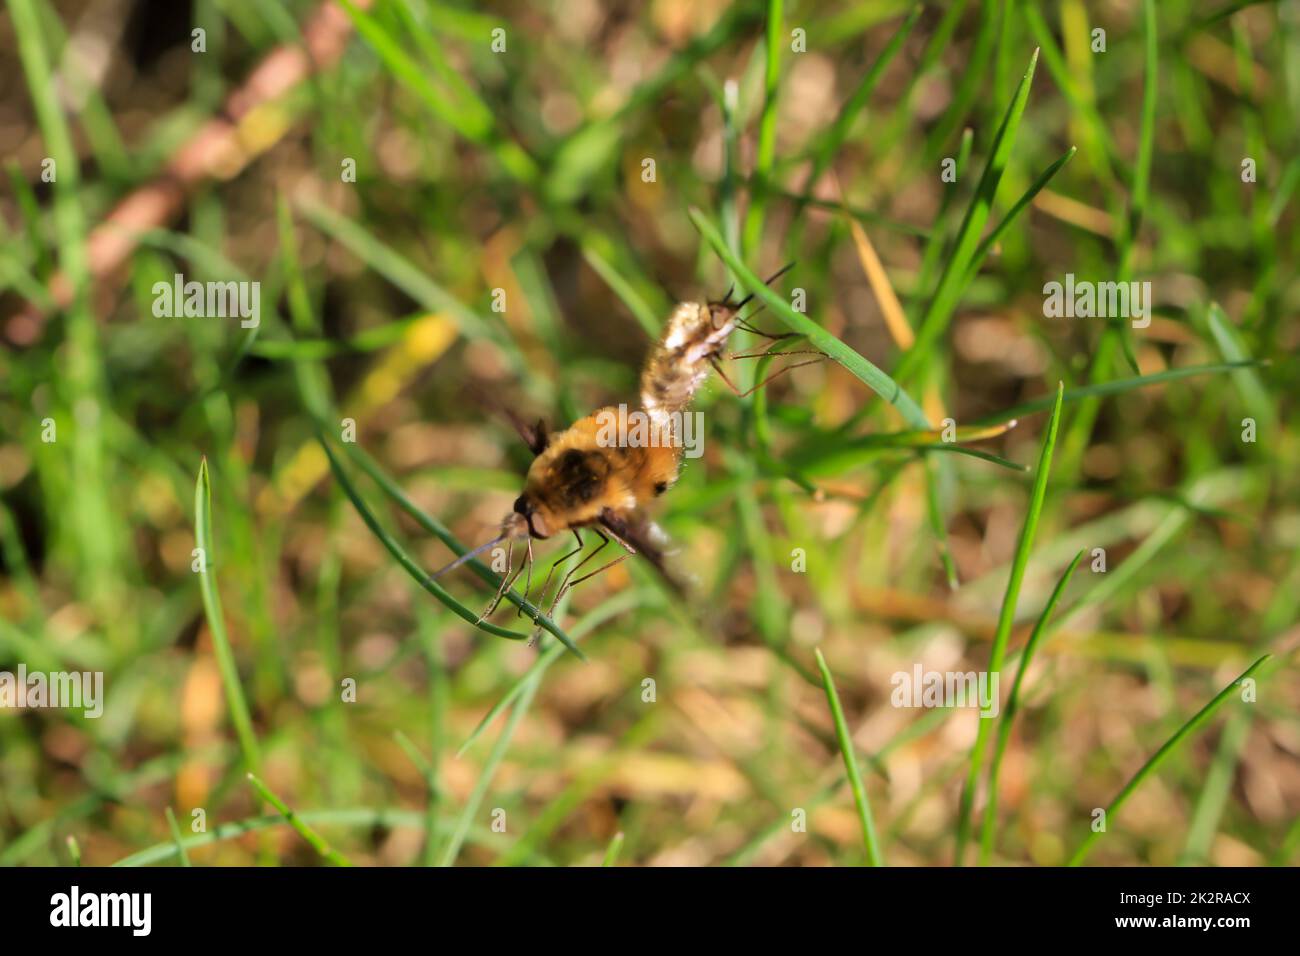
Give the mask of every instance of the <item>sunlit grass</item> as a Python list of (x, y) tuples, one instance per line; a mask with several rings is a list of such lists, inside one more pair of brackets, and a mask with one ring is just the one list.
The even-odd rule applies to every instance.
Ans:
[[(340, 3), (350, 34), (344, 56), (241, 129), (273, 137), (183, 195), (173, 215), (131, 235), (125, 268), (95, 275), (96, 225), (159, 171), (261, 59), (298, 36), (315, 3), (222, 6), (211, 52), (197, 65), (181, 43), (152, 65), (121, 40), (122, 75), (76, 94), (68, 25), (46, 0), (12, 0), (0, 47), (20, 68), (25, 100), (6, 105), (22, 146), (6, 169), (0, 229), (0, 667), (103, 669), (109, 696), (102, 721), (50, 710), (1, 721), (0, 864), (386, 863), (536, 865), (948, 863), (1011, 863), (1296, 863), (1300, 828), (1241, 798), (1241, 773), (1270, 773), (1300, 705), (1288, 633), (1300, 612), (1295, 433), (1296, 85), (1284, 82), (1300, 42), (1271, 3), (1210, 15), (1188, 2), (1044, 5), (1020, 0), (944, 4), (743, 2), (717, 15), (671, 0), (606, 27), (542, 3), (525, 22), (506, 8)], [(713, 377), (700, 394), (706, 452), (654, 506), (684, 597), (638, 558), (576, 590), (552, 618), (516, 584), (491, 620), (478, 619), (501, 579), (485, 558), (436, 581), (429, 574), (489, 535), (518, 492), (530, 456), (480, 395), (558, 430), (601, 404), (636, 401), (638, 362), (675, 301), (720, 296), (733, 279), (755, 327), (828, 357), (739, 400)], [(1018, 671), (999, 722), (956, 711), (892, 710), (891, 672), (944, 656), (962, 670)], [(1098, 281), (1152, 281), (1152, 326), (1044, 318), (1043, 284), (1069, 272)], [(152, 284), (176, 274), (261, 284), (262, 326), (154, 316)], [(1158, 829), (1132, 833), (1124, 806), (1155, 773), (1175, 801)], [(750, 384), (790, 359), (728, 362)], [(540, 574), (568, 548), (536, 541)], [(1248, 677), (1267, 690), (1254, 702), (1233, 699)], [(1095, 804), (1107, 806), (1107, 833), (1088, 832)], [(797, 265), (770, 289), (761, 279), (791, 260)], [(207, 832), (178, 827), (202, 806)]]

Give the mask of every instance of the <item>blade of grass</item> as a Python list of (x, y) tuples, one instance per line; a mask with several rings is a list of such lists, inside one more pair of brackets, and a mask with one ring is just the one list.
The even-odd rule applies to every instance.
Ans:
[(544, 190), (549, 200), (561, 206), (572, 204), (589, 191), (591, 178), (618, 166), (618, 153), (630, 131), (638, 126), (631, 120), (636, 113), (661, 102), (666, 92), (704, 60), (740, 36), (745, 35), (761, 14), (762, 6), (753, 4), (733, 4), (728, 6), (709, 31), (692, 39), (667, 59), (654, 75), (637, 85), (614, 112), (581, 125), (555, 148), (548, 167)]
[(1042, 52), (1045, 65), (1051, 77), (1073, 110), (1086, 124), (1088, 135), (1085, 140), (1093, 164), (1101, 178), (1104, 186), (1113, 187), (1118, 183), (1117, 165), (1117, 152), (1108, 127), (1095, 106), (1077, 87), (1074, 76), (1035, 0), (1017, 0), (1020, 11)]
[(1229, 800), (1241, 751), (1249, 734), (1253, 714), (1243, 709), (1233, 713), (1225, 723), (1218, 748), (1207, 772), (1190, 821), (1183, 850), (1179, 858), (1179, 865), (1198, 866), (1209, 865), (1211, 848), (1221, 820), (1223, 811)]
[(765, 186), (771, 177), (776, 145), (776, 108), (780, 77), (780, 56), (783, 39), (783, 0), (767, 0), (764, 89), (764, 100), (760, 119), (758, 145), (754, 165), (749, 207), (746, 215), (741, 244), (742, 256), (752, 258), (760, 248), (767, 201)]
[(393, 36), (383, 21), (358, 7), (348, 0), (339, 0), (361, 37), (370, 45), (387, 67), (389, 74), (419, 98), (436, 118), (470, 142), (496, 157), (502, 168), (518, 181), (530, 185), (538, 180), (540, 172), (535, 162), (518, 143), (503, 138), (497, 130), (493, 111), (462, 82), (454, 83), (460, 96), (452, 96), (432, 83), (428, 70), (407, 53)]
[(887, 273), (866, 232), (856, 220), (846, 217), (860, 263), (891, 336), (900, 351), (906, 351), (914, 345), (915, 337)]
[[(1138, 146), (1133, 172), (1130, 206), (1124, 233), (1120, 241), (1119, 282), (1129, 281), (1132, 270), (1132, 259), (1145, 216), (1150, 194), (1150, 175), (1154, 145), (1158, 68), (1158, 50), (1155, 0), (1143, 0), (1144, 72), (1144, 84)], [(1133, 346), (1133, 332), (1130, 323), (1118, 321), (1112, 327), (1119, 339), (1124, 356), (1134, 374), (1141, 374)]]
[(608, 846), (602, 861), (602, 867), (612, 867), (616, 865), (617, 859), (622, 849), (625, 837), (623, 831), (618, 831), (611, 840)]
[(819, 647), (815, 652), (830, 710), (835, 724), (836, 736), (852, 791), (862, 828), (865, 850), (869, 865), (876, 867), (883, 865), (869, 802), (855, 756), (854, 747), (841, 706), (831, 673)]
[[(563, 655), (566, 649), (557, 644), (549, 646), (536, 658), (530, 668), (517, 678), (480, 721), (455, 753), (458, 758), (463, 755), (482, 733), (521, 693), (530, 678), (544, 671)], [(606, 621), (642, 605), (645, 593), (633, 591), (616, 595), (587, 613), (579, 623), (571, 629), (571, 637), (576, 640), (584, 636)]]
[[(1063, 400), (1067, 403), (1090, 397), (1101, 397), (1120, 394), (1139, 388), (1205, 374), (1214, 374), (1267, 364), (1260, 360), (1183, 367), (1152, 374), (1098, 383), (1065, 390)], [(1020, 418), (1052, 407), (1055, 400), (1051, 395), (1045, 395), (974, 420), (970, 425), (975, 426), (992, 424), (1012, 418)]]
[(214, 575), (214, 556), (211, 517), (211, 490), (207, 461), (205, 456), (201, 461), (195, 492), (196, 546), (201, 550), (200, 577), (201, 596), (228, 705), (246, 769), (253, 771), (259, 768), (260, 758), (258, 746), (225, 624), (221, 602)]
[[(924, 247), (921, 264), (914, 283), (912, 297), (918, 302), (923, 301), (927, 290), (931, 290), (933, 278), (941, 258), (950, 245), (950, 231), (951, 208), (968, 170), (974, 141), (974, 130), (968, 127), (963, 132), (958, 148), (954, 166), (955, 182), (945, 183), (939, 207), (933, 219), (933, 225)], [(955, 233), (957, 225), (952, 225), (951, 231)]]
[(847, 441), (831, 437), (803, 447), (798, 447), (783, 455), (779, 463), (783, 475), (787, 469), (809, 477), (826, 477), (836, 475), (859, 465), (875, 454), (898, 450), (909, 450), (952, 453), (975, 458), (1018, 472), (1028, 472), (1027, 467), (988, 452), (953, 442), (925, 440), (933, 433), (921, 430), (861, 436)]
[[(1144, 85), (1138, 148), (1134, 166), (1131, 202), (1128, 223), (1128, 240), (1124, 250), (1129, 256), (1143, 221), (1150, 193), (1150, 174), (1153, 154), (1158, 70), (1158, 49), (1155, 5), (1154, 0), (1143, 0), (1144, 70)], [(1126, 277), (1128, 270), (1128, 261), (1122, 261), (1120, 269), (1122, 279)]]
[(1270, 865), (1279, 866), (1287, 866), (1300, 845), (1300, 816), (1296, 816), (1281, 841), (1276, 851), (1270, 859)]
[(408, 259), (378, 239), (368, 229), (322, 205), (312, 202), (303, 202), (299, 208), (303, 215), (316, 227), (340, 243), (403, 291), (432, 312), (444, 312), (455, 318), (463, 333), (470, 337), (498, 338), (485, 320), (436, 283)]
[(460, 814), (439, 862), (439, 866), (448, 867), (454, 863), (498, 767), (503, 759), (520, 720), (527, 711), (540, 685), (542, 675), (540, 671), (526, 681), (507, 721), (483, 765), (478, 778)]
[(1267, 431), (1272, 432), (1276, 422), (1274, 404), (1254, 367), (1257, 363), (1252, 362), (1239, 332), (1232, 324), (1218, 303), (1210, 303), (1207, 317), (1209, 328), (1216, 344), (1226, 361), (1240, 367), (1231, 372), (1231, 378), (1250, 414), (1260, 419)]
[[(470, 550), (457, 540), (445, 526), (416, 506), (367, 453), (350, 442), (345, 448), (352, 458), (393, 501), (424, 529), (437, 537), (460, 557)], [(555, 636), (566, 649), (585, 661), (585, 656), (578, 649), (569, 635), (542, 612), (540, 607), (528, 601), (512, 588), (505, 592), (504, 597), (545, 630)], [(500, 576), (477, 559), (472, 559), (465, 564), (495, 591), (500, 583)]]
[(320, 441), (336, 479), (366, 525), (409, 575), (423, 588), (464, 620), (480, 630), (498, 637), (523, 641), (529, 638), (528, 634), (509, 630), (479, 619), (478, 615), (460, 603), (426, 573), (379, 523), (362, 499), (343, 469), (332, 449), (322, 435)]
[[(1018, 541), (999, 615), (988, 667), (989, 674), (1000, 674), (1014, 618), (1020, 590), (1045, 499), (1052, 458), (1059, 426), (1064, 389), (1062, 383), (1058, 383), (1055, 403), (1045, 434), (1028, 508)], [(969, 768), (960, 799), (954, 865), (961, 865), (971, 826), (971, 812), (983, 762), (985, 749), (991, 721), (981, 719), (971, 755)]]
[(991, 145), (990, 155), (958, 232), (953, 251), (946, 262), (935, 293), (916, 330), (916, 345), (901, 358), (895, 377), (901, 381), (907, 379), (931, 353), (932, 349), (947, 326), (968, 283), (972, 261), (1013, 147), (1017, 131), (1026, 106), (1039, 55), (1036, 49)]
[(988, 775), (988, 795), (985, 809), (979, 859), (980, 865), (986, 865), (993, 849), (996, 835), (998, 782), (1002, 762), (1019, 706), (1020, 694), (1024, 680), (1039, 644), (1047, 631), (1047, 623), (1075, 570), (1086, 553), (1086, 549), (1081, 549), (1060, 577), (1040, 615), (1022, 653), (1015, 681), (999, 722), (998, 733)]
[[(1144, 68), (1144, 90), (1137, 160), (1134, 167), (1127, 215), (1116, 221), (1122, 224), (1116, 240), (1118, 257), (1117, 280), (1122, 283), (1131, 280), (1133, 254), (1149, 194), (1149, 177), (1153, 145), (1157, 74), (1157, 39), (1154, 0), (1144, 0), (1143, 13), (1145, 53)], [(1111, 377), (1115, 351), (1118, 346), (1135, 375), (1140, 372), (1132, 342), (1132, 330), (1128, 322), (1112, 320), (1104, 328), (1094, 353), (1088, 376), (1090, 384), (1098, 384)], [(1073, 468), (1081, 459), (1094, 428), (1100, 403), (1088, 398), (1075, 415), (1063, 443), (1063, 459)]]
[(626, 306), (649, 336), (656, 338), (660, 335), (662, 321), (632, 284), (626, 280), (602, 254), (591, 241), (582, 245), (582, 253), (585, 260)]
[(829, 129), (817, 139), (812, 151), (812, 170), (807, 182), (807, 191), (811, 191), (847, 138), (854, 122), (865, 108), (882, 74), (900, 50), (915, 26), (923, 9), (920, 3), (912, 8), (843, 106)]
[[(395, 740), (424, 779), (426, 791), (426, 839), (422, 854), (425, 866), (435, 866), (437, 857), (435, 840), (439, 809), (440, 791), (436, 769), (431, 761), (425, 757), (407, 735), (398, 730), (393, 735)], [(440, 700), (431, 700), (435, 715), (434, 722), (436, 731), (440, 716), (437, 711)], [(437, 686), (437, 681), (431, 681), (431, 685)], [(435, 755), (437, 752), (437, 742), (435, 738)]]
[(959, 586), (959, 579), (957, 570), (947, 537), (947, 531), (942, 504), (940, 498), (939, 475), (935, 460), (927, 456), (922, 460), (926, 470), (926, 502), (927, 518), (936, 541), (942, 566), (949, 589), (955, 591)]
[[(423, 829), (428, 824), (423, 810), (405, 810), (388, 807), (355, 807), (351, 808), (314, 810), (297, 812), (297, 819), (304, 823), (329, 824), (343, 826)], [(204, 833), (186, 837), (182, 843), (189, 850), (240, 837), (246, 834), (289, 825), (282, 815), (276, 814), (248, 818), (220, 824)], [(170, 859), (177, 855), (177, 846), (169, 840), (143, 849), (113, 863), (113, 867), (131, 867), (148, 865)], [(483, 829), (471, 834), (481, 844), (490, 838), (499, 838)]]
[(511, 846), (497, 857), (491, 865), (498, 867), (518, 866), (554, 837), (560, 829), (609, 784), (627, 756), (641, 753), (652, 746), (661, 729), (657, 711), (648, 710), (621, 734), (618, 746), (587, 762), (573, 773), (564, 787), (549, 799), (545, 806), (531, 814), (527, 827)]
[(295, 831), (325, 859), (337, 866), (351, 866), (350, 861), (343, 855), (329, 846), (328, 842), (306, 823), (254, 774), (250, 772), (246, 775), (248, 781), (255, 791), (278, 811)]
[(928, 429), (930, 425), (919, 405), (892, 379), (875, 365), (805, 316), (794, 311), (788, 302), (769, 288), (731, 252), (717, 229), (698, 208), (691, 208), (690, 217), (705, 240), (746, 289), (765, 303), (790, 330), (806, 337), (811, 345), (837, 361), (897, 409), (907, 423), (917, 428)]
[[(1264, 654), (1224, 688), (1199, 711), (1179, 728), (1133, 776), (1105, 809), (1105, 819), (1109, 827), (1115, 815), (1141, 783), (1157, 769), (1179, 744), (1207, 722), (1227, 700), (1242, 681), (1248, 678), (1270, 659), (1272, 655)], [(1082, 864), (1104, 832), (1093, 830), (1072, 856), (1068, 865), (1073, 867)]]
[(182, 839), (181, 833), (174, 813), (170, 805), (165, 808), (165, 813), (172, 839), (176, 846), (182, 868), (188, 868), (192, 865)]
[(1073, 157), (1077, 151), (1077, 147), (1071, 146), (1069, 150), (1048, 167), (1034, 182), (1009, 210), (1003, 218), (980, 244), (971, 258), (966, 281), (968, 283), (1001, 236), (1017, 217), (1047, 185), (1054, 177)]
[(985, 2), (980, 4), (980, 25), (963, 57), (963, 64), (948, 106), (928, 134), (923, 162), (928, 169), (942, 156), (954, 133), (963, 125), (972, 106), (983, 87), (990, 68), (990, 63), (1005, 12), (995, 3)]

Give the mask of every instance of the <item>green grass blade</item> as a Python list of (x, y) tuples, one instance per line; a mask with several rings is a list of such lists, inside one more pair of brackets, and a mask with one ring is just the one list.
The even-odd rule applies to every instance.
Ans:
[(1138, 147), (1134, 168), (1128, 231), (1130, 244), (1135, 241), (1146, 211), (1150, 190), (1150, 176), (1154, 144), (1158, 67), (1158, 52), (1155, 4), (1154, 0), (1143, 0), (1144, 62), (1144, 86)]
[(224, 690), (246, 769), (256, 770), (260, 762), (259, 750), (226, 627), (219, 593), (215, 582), (211, 514), (211, 490), (206, 457), (201, 460), (195, 493), (196, 546), (201, 550), (200, 590)]
[(582, 245), (582, 254), (588, 264), (624, 304), (651, 338), (657, 338), (661, 332), (662, 320), (635, 288), (633, 284), (623, 277), (614, 266), (596, 247), (594, 242), (587, 242)]
[(361, 37), (375, 50), (394, 78), (419, 98), (435, 117), (467, 140), (492, 153), (511, 176), (524, 183), (533, 183), (539, 178), (539, 171), (534, 160), (516, 143), (500, 137), (491, 109), (462, 82), (455, 83), (460, 96), (452, 96), (433, 83), (427, 70), (404, 50), (380, 19), (361, 9), (348, 0), (339, 0)]
[[(1046, 495), (1048, 481), (1061, 413), (1064, 388), (1062, 383), (1058, 383), (1055, 404), (1045, 434), (1028, 508), (1015, 551), (994, 637), (988, 668), (989, 674), (1000, 673), (1014, 620), (1020, 591)], [(970, 833), (972, 807), (983, 761), (987, 738), (992, 721), (980, 718), (976, 741), (972, 750), (969, 766), (960, 801), (954, 863), (960, 866)]]
[(1198, 866), (1210, 864), (1211, 849), (1236, 779), (1238, 761), (1251, 729), (1253, 715), (1245, 708), (1231, 714), (1225, 722), (1216, 752), (1205, 775), (1203, 784), (1190, 820), (1186, 840), (1178, 861), (1179, 865)]
[(1117, 151), (1107, 125), (1098, 111), (1094, 102), (1079, 90), (1073, 73), (1044, 18), (1037, 0), (1017, 0), (1023, 18), (1040, 47), (1046, 68), (1069, 105), (1082, 119), (1086, 127), (1085, 145), (1104, 186), (1114, 188), (1117, 184)]
[[(544, 649), (526, 672), (517, 678), (479, 722), (457, 751), (456, 756), (461, 757), (493, 721), (518, 698), (531, 678), (544, 671), (563, 655), (566, 650), (557, 644)], [(579, 639), (604, 622), (639, 606), (644, 596), (637, 592), (626, 592), (614, 596), (585, 615), (580, 623), (572, 629), (572, 639)]]
[(1208, 324), (1215, 342), (1224, 359), (1237, 367), (1230, 375), (1250, 415), (1260, 419), (1266, 430), (1271, 432), (1276, 424), (1276, 413), (1271, 399), (1255, 368), (1258, 363), (1252, 362), (1239, 332), (1232, 324), (1218, 303), (1211, 303), (1208, 312)]
[(400, 289), (432, 312), (444, 312), (455, 319), (464, 334), (470, 337), (494, 337), (486, 321), (432, 280), (408, 259), (376, 238), (368, 229), (326, 207), (313, 203), (304, 203), (300, 208), (304, 216), (319, 229), (343, 245)]
[(1001, 765), (1019, 706), (1020, 694), (1025, 676), (1041, 641), (1047, 632), (1047, 624), (1068, 583), (1087, 550), (1081, 549), (1061, 575), (1039, 617), (1023, 651), (1016, 678), (999, 722), (998, 733), (988, 775), (988, 793), (984, 816), (979, 859), (980, 865), (986, 865), (993, 849), (996, 833), (998, 782)]
[(255, 791), (278, 811), (295, 831), (323, 858), (337, 866), (351, 866), (350, 861), (343, 855), (330, 847), (327, 841), (304, 821), (291, 809), (253, 773), (247, 773), (247, 779)]
[(853, 744), (829, 668), (819, 648), (815, 652), (829, 706), (835, 725), (837, 741), (840, 749), (862, 827), (865, 850), (869, 866), (883, 865), (870, 805), (856, 760)]
[(625, 837), (623, 831), (618, 831), (611, 840), (604, 855), (602, 863), (602, 867), (611, 867), (615, 866), (619, 855), (623, 846)]
[(457, 820), (439, 863), (443, 867), (451, 866), (455, 861), (499, 765), (504, 758), (505, 753), (521, 719), (528, 709), (541, 683), (541, 673), (539, 672), (527, 681), (507, 721), (488, 756), (479, 775), (478, 779)]
[[(1149, 386), (1205, 374), (1216, 374), (1265, 364), (1258, 360), (1182, 367), (1152, 374), (1123, 379), (1119, 379), (1068, 389), (1064, 392), (1063, 400), (1067, 403), (1087, 398), (1111, 396)], [(1045, 395), (977, 419), (968, 424), (974, 426), (994, 424), (1013, 418), (1020, 418), (1052, 407), (1055, 400), (1052, 395)]]
[[(429, 825), (423, 810), (397, 809), (391, 807), (351, 807), (339, 809), (321, 809), (296, 812), (296, 818), (302, 822), (366, 828), (381, 827), (387, 828), (402, 827), (423, 830)], [(211, 828), (207, 832), (186, 837), (183, 841), (185, 847), (190, 850), (241, 837), (246, 834), (290, 825), (281, 814), (254, 817), (223, 823)], [(169, 840), (138, 851), (113, 863), (112, 867), (131, 867), (148, 865), (170, 859), (177, 855), (177, 846)], [(470, 833), (476, 843), (485, 842), (491, 835), (481, 829)]]
[[(1105, 817), (1108, 827), (1120, 808), (1147, 777), (1151, 775), (1179, 744), (1208, 721), (1234, 692), (1240, 683), (1253, 675), (1272, 655), (1264, 654), (1224, 688), (1198, 712), (1180, 727), (1132, 777), (1105, 809)], [(1105, 831), (1093, 830), (1068, 861), (1070, 866), (1081, 865)]]
[[(1158, 68), (1158, 49), (1155, 4), (1154, 0), (1143, 0), (1144, 70), (1144, 86), (1137, 155), (1134, 163), (1129, 212), (1120, 244), (1119, 280), (1128, 281), (1132, 270), (1132, 259), (1145, 216), (1150, 194), (1150, 175), (1154, 145), (1154, 132), (1156, 111)], [(1129, 324), (1121, 321), (1114, 325), (1125, 358), (1134, 374), (1141, 374), (1133, 345), (1133, 331)]]
[(962, 133), (955, 159), (954, 172), (957, 181), (945, 185), (939, 207), (933, 219), (934, 224), (924, 248), (921, 264), (914, 287), (916, 300), (922, 300), (926, 291), (932, 288), (932, 280), (941, 258), (949, 243), (949, 225), (951, 207), (968, 170), (974, 142), (974, 130), (968, 127)]
[(528, 640), (529, 634), (509, 630), (479, 619), (477, 614), (460, 603), (425, 572), (378, 522), (374, 515), (363, 501), (326, 440), (322, 436), (319, 441), (329, 460), (330, 467), (337, 481), (367, 526), (409, 575), (423, 588), (464, 620), (480, 630), (493, 635), (513, 640)]
[(170, 805), (165, 808), (165, 813), (172, 839), (176, 846), (182, 868), (187, 868), (192, 866), (188, 853), (182, 841), (182, 836), (174, 813)]
[(1015, 203), (1003, 218), (980, 244), (971, 258), (966, 281), (969, 282), (998, 240), (1019, 215), (1073, 157), (1077, 151), (1077, 147), (1071, 146), (1069, 150), (1047, 168)]
[[(436, 536), (459, 557), (469, 549), (455, 538), (447, 527), (416, 506), (371, 457), (356, 445), (349, 443), (345, 448), (352, 458), (392, 500), (425, 530)], [(512, 587), (504, 593), (504, 599), (513, 604), (538, 625), (556, 637), (567, 650), (585, 661), (585, 656), (577, 647), (572, 638), (536, 605), (528, 601)], [(500, 583), (500, 576), (478, 559), (472, 559), (465, 564), (495, 591)]]
[[(975, 458), (1018, 472), (1027, 472), (1029, 468), (996, 455), (967, 445), (939, 440), (940, 432), (925, 429), (872, 434), (848, 438), (832, 433), (792, 449), (781, 457), (781, 474), (791, 471), (809, 477), (825, 477), (839, 474), (864, 463), (876, 454), (892, 451), (946, 452)], [(963, 436), (960, 428), (957, 433), (958, 440)]]
[(935, 293), (917, 328), (917, 337), (914, 346), (903, 356), (896, 373), (898, 380), (906, 380), (931, 353), (933, 347), (946, 328), (972, 274), (971, 265), (1015, 141), (1017, 131), (1026, 106), (1038, 59), (1036, 49), (993, 141), (989, 158), (958, 232), (953, 252), (946, 262)]
[(881, 76), (902, 47), (918, 21), (923, 8), (920, 3), (912, 8), (840, 110), (830, 128), (816, 141), (812, 154), (812, 172), (808, 180), (808, 190), (812, 189), (846, 140), (854, 122), (865, 108)]
[(764, 90), (764, 100), (760, 119), (758, 143), (753, 172), (753, 185), (744, 227), (741, 248), (743, 257), (752, 257), (760, 246), (767, 202), (766, 183), (770, 180), (775, 157), (777, 104), (780, 76), (780, 53), (785, 38), (783, 34), (783, 0), (767, 0)]
[(805, 316), (794, 311), (788, 302), (765, 285), (728, 247), (717, 229), (699, 209), (691, 208), (690, 217), (705, 240), (746, 289), (765, 303), (790, 330), (806, 337), (811, 345), (837, 361), (897, 409), (906, 421), (915, 428), (927, 429), (931, 426), (917, 402), (892, 379), (875, 365)]
[(926, 470), (926, 502), (927, 518), (936, 541), (942, 566), (949, 589), (956, 591), (959, 586), (959, 577), (947, 538), (947, 532), (940, 495), (939, 476), (934, 459), (927, 457), (923, 460)]

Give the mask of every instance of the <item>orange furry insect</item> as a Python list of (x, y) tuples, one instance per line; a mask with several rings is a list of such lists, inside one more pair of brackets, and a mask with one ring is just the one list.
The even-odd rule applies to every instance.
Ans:
[[(720, 302), (684, 302), (675, 307), (645, 362), (640, 379), (640, 410), (668, 441), (643, 445), (603, 442), (602, 430), (617, 410), (605, 407), (549, 436), (541, 422), (527, 427), (512, 412), (506, 412), (536, 456), (527, 473), (522, 491), (503, 523), (498, 537), (470, 551), (433, 575), (439, 577), (485, 550), (507, 542), (506, 568), (496, 594), (479, 620), (491, 615), (514, 580), (527, 570), (526, 598), (531, 589), (532, 542), (570, 531), (577, 546), (553, 564), (551, 570), (585, 548), (580, 529), (592, 529), (601, 543), (566, 573), (546, 612), (549, 617), (569, 589), (641, 552), (670, 579), (660, 549), (662, 534), (645, 516), (644, 506), (668, 490), (679, 477), (683, 448), (675, 426), (713, 367), (732, 390), (736, 390), (718, 364), (732, 331), (740, 327), (778, 342), (789, 335), (767, 335), (749, 327), (738, 313), (753, 296), (732, 304), (730, 294)], [(625, 553), (581, 576), (574, 577), (614, 540)], [(526, 540), (527, 554), (521, 567), (514, 569), (513, 553), (516, 540)], [(753, 387), (760, 387), (802, 362), (783, 368)], [(540, 593), (544, 596), (551, 582), (549, 573)], [(787, 266), (767, 280), (770, 284), (791, 266)]]

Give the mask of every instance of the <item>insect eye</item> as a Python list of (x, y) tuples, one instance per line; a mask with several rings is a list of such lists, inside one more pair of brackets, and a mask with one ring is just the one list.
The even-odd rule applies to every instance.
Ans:
[(515, 501), (513, 507), (514, 512), (525, 516), (530, 515), (533, 509), (531, 503), (525, 495), (521, 495)]

